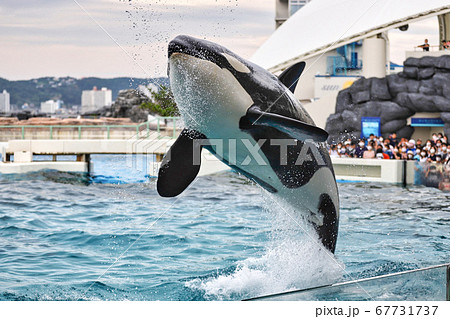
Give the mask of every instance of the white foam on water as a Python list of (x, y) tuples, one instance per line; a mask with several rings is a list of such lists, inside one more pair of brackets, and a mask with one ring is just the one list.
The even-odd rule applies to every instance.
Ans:
[(236, 269), (230, 274), (224, 274), (213, 278), (195, 279), (186, 283), (186, 287), (203, 292), (206, 298), (224, 300), (222, 299), (246, 298), (276, 293), (290, 290), (308, 288), (336, 282), (341, 279), (344, 267), (338, 260), (319, 243), (318, 238), (314, 230), (300, 218), (293, 222), (295, 214), (292, 210), (282, 209), (277, 209), (273, 203), (266, 202), (266, 206), (271, 220), (270, 238), (263, 253), (260, 257), (249, 258), (238, 263)]

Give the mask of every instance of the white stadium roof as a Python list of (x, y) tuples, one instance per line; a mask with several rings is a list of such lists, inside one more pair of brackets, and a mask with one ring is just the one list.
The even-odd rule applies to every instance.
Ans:
[(390, 29), (431, 17), (450, 12), (450, 0), (313, 0), (299, 10), (274, 32), (270, 38), (256, 51), (251, 60), (256, 63), (274, 72), (281, 70), (298, 61), (315, 56), (334, 49), (348, 43), (372, 36)]

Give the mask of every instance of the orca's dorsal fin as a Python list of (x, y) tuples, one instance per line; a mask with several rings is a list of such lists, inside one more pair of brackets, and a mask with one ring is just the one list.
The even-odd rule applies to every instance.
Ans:
[(295, 64), (286, 69), (280, 74), (278, 78), (280, 82), (282, 82), (293, 94), (294, 92), (299, 78), (305, 68), (306, 64), (306, 63), (302, 61)]
[(188, 129), (183, 129), (178, 138), (163, 158), (158, 175), (157, 186), (157, 190), (160, 196), (165, 197), (173, 197), (180, 194), (190, 185), (197, 175), (200, 169), (200, 163), (202, 146), (203, 144), (199, 140), (205, 140), (206, 136), (197, 131)]
[(311, 140), (317, 142), (323, 142), (327, 140), (328, 134), (325, 130), (310, 124), (305, 123), (301, 121), (270, 112), (263, 112), (258, 106), (252, 105), (247, 111), (246, 115), (242, 117), (239, 124), (240, 128), (246, 130), (256, 126), (267, 126), (272, 127), (284, 133), (288, 134), (294, 138), (301, 141)]

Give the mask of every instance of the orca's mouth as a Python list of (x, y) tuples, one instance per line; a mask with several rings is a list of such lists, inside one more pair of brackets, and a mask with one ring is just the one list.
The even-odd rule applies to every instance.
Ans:
[(168, 46), (168, 57), (170, 58), (173, 54), (180, 53), (188, 55), (193, 57), (212, 62), (216, 64), (220, 67), (227, 62), (222, 54), (225, 51), (224, 48), (214, 43), (204, 40), (199, 39), (184, 35), (180, 35), (171, 41)]

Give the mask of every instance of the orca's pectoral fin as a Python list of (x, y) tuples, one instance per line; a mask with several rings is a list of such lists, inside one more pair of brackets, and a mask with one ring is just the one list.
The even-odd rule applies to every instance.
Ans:
[(304, 69), (305, 69), (306, 63), (302, 61), (295, 64), (291, 66), (285, 70), (280, 74), (278, 78), (280, 82), (281, 82), (288, 88), (289, 88), (292, 93), (294, 93), (296, 87), (298, 82), (298, 80)]
[(267, 126), (275, 128), (282, 132), (288, 134), (294, 138), (301, 141), (310, 140), (317, 142), (322, 142), (326, 141), (328, 137), (328, 133), (324, 130), (320, 128), (295, 119), (290, 118), (277, 114), (267, 112), (263, 112), (258, 106), (253, 106), (248, 109), (246, 115), (240, 119), (240, 129), (251, 129), (252, 127)]
[(178, 138), (164, 157), (162, 161), (158, 176), (157, 185), (158, 194), (164, 197), (173, 197), (180, 194), (190, 185), (197, 175), (200, 169), (200, 163), (202, 144), (200, 141), (206, 139), (206, 136), (201, 133), (194, 130), (187, 129), (183, 129)]

